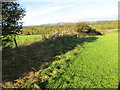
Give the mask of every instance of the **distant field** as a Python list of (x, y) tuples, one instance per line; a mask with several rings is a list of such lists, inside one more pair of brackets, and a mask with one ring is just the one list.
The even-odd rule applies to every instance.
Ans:
[(40, 35), (20, 35), (16, 37), (16, 38), (18, 45), (28, 45), (33, 42), (37, 41), (42, 40), (42, 36)]
[[(72, 33), (76, 32), (77, 29), (78, 31), (77, 23), (61, 23), (57, 24), (50, 24), (46, 25), (34, 26), (23, 27), (23, 29), (21, 29), (23, 34), (26, 35), (32, 34), (31, 35), (45, 34), (48, 33), (46, 34), (50, 33), (49, 34), (56, 32), (56, 31), (62, 33), (60, 32), (64, 33), (68, 32), (66, 33)], [(92, 28), (92, 29), (96, 29), (98, 31), (111, 30), (118, 29), (118, 21), (114, 20), (110, 21), (102, 21), (88, 22), (78, 22), (81, 23), (88, 23), (86, 24)], [(79, 26), (80, 27), (87, 27), (81, 24)]]
[(89, 23), (88, 24), (94, 28), (101, 31), (102, 29), (102, 31), (107, 30), (111, 30), (118, 29), (118, 21), (113, 20), (111, 21), (97, 21)]

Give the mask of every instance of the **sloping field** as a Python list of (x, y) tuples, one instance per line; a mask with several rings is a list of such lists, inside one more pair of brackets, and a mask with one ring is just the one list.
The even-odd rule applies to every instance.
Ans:
[[(116, 34), (106, 34), (108, 35), (98, 37), (98, 39), (94, 42), (85, 43), (81, 49), (79, 45), (78, 45), (75, 49), (70, 52), (69, 52), (62, 56), (66, 58), (61, 58), (61, 60), (53, 62), (53, 64), (47, 69), (44, 72), (46, 72), (53, 68), (55, 69), (53, 71), (57, 74), (53, 77), (50, 77), (47, 82), (45, 88), (117, 88), (118, 86), (118, 35)], [(44, 74), (46, 73), (42, 73)]]
[[(51, 44), (55, 51), (55, 56), (50, 59), (44, 58), (43, 58), (44, 63), (50, 63), (47, 65), (41, 65), (38, 63), (43, 61), (37, 57), (35, 58), (38, 59), (36, 63), (29, 64), (29, 58), (27, 57), (26, 58), (27, 66), (32, 65), (29, 67), (33, 67), (33, 64), (40, 67), (42, 66), (46, 68), (43, 68), (38, 71), (31, 72), (26, 76), (24, 78), (16, 79), (14, 83), (6, 82), (4, 87), (29, 88), (40, 88), (44, 90), (46, 88), (95, 88), (118, 88), (118, 34), (116, 33), (112, 33), (101, 36), (80, 38), (68, 36), (60, 37), (54, 40), (55, 41), (50, 41), (43, 45), (47, 45), (47, 47), (51, 47)], [(30, 54), (27, 56), (37, 55), (39, 54), (35, 50), (33, 55), (30, 53), (30, 48), (32, 47), (28, 47), (28, 50)], [(25, 68), (28, 70), (25, 66), (26, 64), (22, 63), (24, 67), (23, 68), (18, 70), (16, 68), (15, 70), (19, 71), (24, 69)], [(33, 50), (34, 48), (39, 46), (38, 44), (33, 46)], [(10, 69), (10, 71), (12, 70), (14, 69)], [(45, 53), (44, 56), (46, 57)], [(54, 57), (54, 60), (50, 60), (53, 59)], [(8, 68), (8, 67), (9, 66), (5, 67)]]

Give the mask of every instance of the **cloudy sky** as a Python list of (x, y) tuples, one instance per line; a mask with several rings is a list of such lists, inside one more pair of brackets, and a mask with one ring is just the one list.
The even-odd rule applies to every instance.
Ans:
[(53, 23), (64, 22), (70, 22), (87, 21), (105, 20), (117, 20), (118, 18), (118, 1), (120, 0), (19, 0), (20, 4), (26, 9), (26, 15), (23, 19), (24, 25), (37, 25)]

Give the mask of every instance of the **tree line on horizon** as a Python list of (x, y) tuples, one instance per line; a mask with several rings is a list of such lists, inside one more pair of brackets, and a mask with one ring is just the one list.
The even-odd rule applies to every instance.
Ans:
[(96, 29), (101, 30), (107, 30), (118, 29), (118, 21), (116, 20), (112, 20), (110, 21), (97, 21), (90, 23), (88, 23), (89, 25)]
[(24, 27), (21, 29), (22, 35), (37, 35), (42, 34), (40, 35), (45, 34), (52, 34), (58, 32), (56, 33), (65, 34), (67, 33), (68, 34), (72, 34), (85, 33), (90, 33), (91, 32), (92, 33), (97, 32), (97, 29), (94, 28), (94, 30), (88, 23), (84, 22), (78, 22), (76, 23), (69, 23), (61, 24), (47, 25), (34, 26), (30, 26)]

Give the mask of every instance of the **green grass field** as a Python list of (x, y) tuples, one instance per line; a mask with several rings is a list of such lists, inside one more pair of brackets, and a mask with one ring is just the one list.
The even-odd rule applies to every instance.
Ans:
[[(18, 46), (21, 46), (26, 45), (24, 46), (29, 45), (32, 43), (37, 41), (41, 41), (42, 40), (42, 36), (40, 35), (18, 35), (17, 34), (16, 39)], [(13, 38), (12, 37), (8, 37), (12, 40), (12, 43), (10, 42), (7, 43), (5, 47), (11, 44), (12, 44), (13, 49), (15, 47), (15, 43), (13, 42)], [(4, 37), (3, 41), (5, 39)]]
[[(13, 61), (9, 63), (3, 64), (3, 67), (7, 66), (5, 70), (4, 68), (3, 74), (10, 76), (9, 75), (8, 71), (14, 70), (14, 73), (10, 73), (12, 78), (12, 74), (15, 77), (18, 72), (22, 73), (29, 69), (34, 67), (39, 66), (38, 68), (40, 68), (45, 65), (39, 65), (43, 62), (47, 62), (51, 63), (47, 66), (47, 68), (42, 69), (42, 73), (40, 70), (40, 72), (35, 70), (34, 73), (38, 73), (37, 74), (31, 74), (29, 80), (27, 75), (26, 77), (28, 78), (19, 79), (17, 85), (15, 82), (16, 87), (33, 88), (43, 88), (41, 89), (48, 88), (117, 88), (118, 86), (118, 34), (116, 33), (112, 33), (101, 36), (89, 37), (78, 38), (80, 37), (67, 36), (61, 37), (60, 37), (51, 41), (46, 42), (38, 44), (35, 44), (29, 47), (26, 47), (29, 49), (26, 49), (22, 47), (22, 49), (28, 50), (28, 52), (23, 50), (17, 54), (21, 53), (20, 56), (21, 58), (17, 61)], [(31, 36), (30, 34), (30, 37), (25, 36), (21, 36), (17, 37), (17, 42), (21, 45), (25, 43), (23, 42), (27, 42), (27, 44), (29, 44), (34, 40), (39, 40), (41, 39), (39, 35), (37, 36)], [(6, 83), (7, 87), (11, 85), (10, 87), (15, 87), (11, 84)], [(30, 58), (33, 58), (37, 60), (33, 63)], [(44, 46), (45, 50), (41, 50), (44, 48), (39, 48)], [(19, 82), (24, 82), (23, 84), (19, 84)], [(40, 55), (38, 51), (42, 51)], [(18, 69), (15, 65), (19, 65)], [(54, 52), (49, 50), (54, 49)], [(21, 65), (23, 68), (20, 69)], [(46, 55), (48, 54), (51, 54), (47, 56)], [(43, 54), (46, 53), (48, 53), (47, 54)], [(43, 55), (45, 56), (40, 56)], [(24, 60), (24, 65), (23, 63)]]
[(51, 71), (52, 70), (55, 74), (55, 76), (49, 78), (46, 84), (45, 88), (117, 88), (118, 86), (118, 36), (115, 32), (115, 34), (110, 34), (103, 36), (98, 36), (98, 38), (96, 41), (83, 44), (83, 48), (79, 45), (73, 50), (61, 56), (61, 59), (58, 61), (54, 61), (50, 67), (43, 72), (42, 71), (42, 75), (51, 75), (47, 73)]
[(42, 36), (40, 35), (20, 35), (16, 37), (16, 38), (18, 45), (28, 45), (32, 43), (33, 42), (42, 40)]

